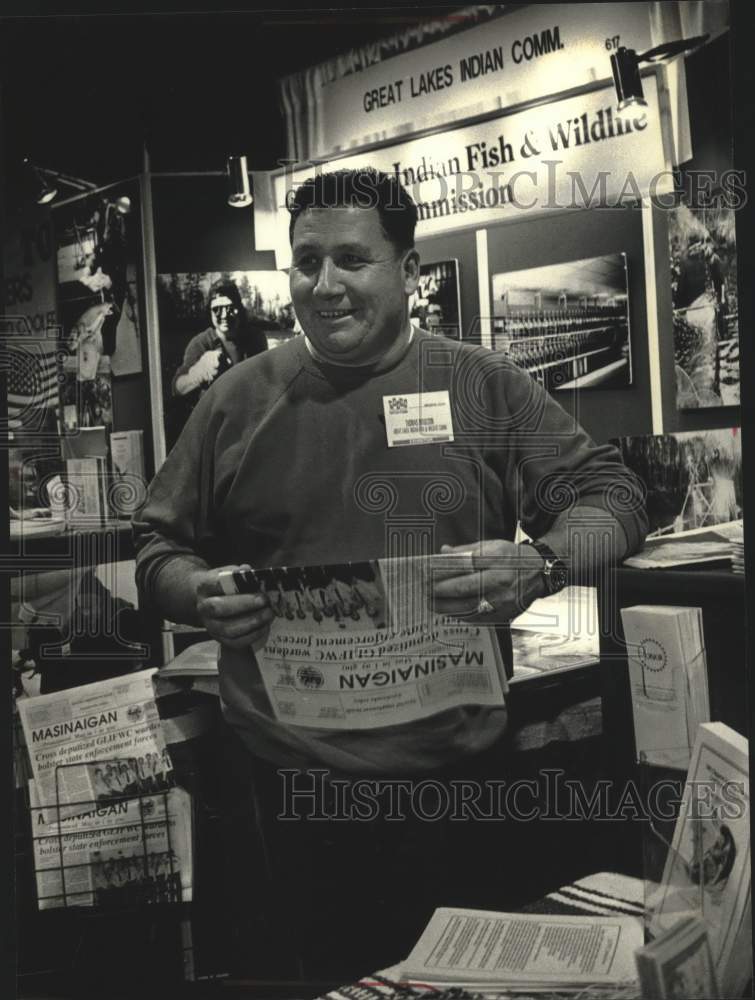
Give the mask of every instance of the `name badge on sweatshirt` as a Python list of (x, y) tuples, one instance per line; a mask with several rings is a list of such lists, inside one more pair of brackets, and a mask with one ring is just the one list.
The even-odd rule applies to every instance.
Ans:
[(383, 403), (388, 447), (393, 447), (454, 441), (449, 394), (447, 390), (441, 391), (388, 396), (383, 396)]

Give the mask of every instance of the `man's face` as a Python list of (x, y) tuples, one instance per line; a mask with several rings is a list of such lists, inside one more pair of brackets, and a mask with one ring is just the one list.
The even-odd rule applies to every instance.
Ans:
[(398, 252), (383, 232), (378, 211), (373, 208), (344, 207), (306, 210), (296, 221), (293, 236), (290, 282), (292, 301), (301, 326), (319, 354), (331, 361), (345, 365), (362, 365), (376, 363), (391, 347), (406, 329), (408, 322), (408, 299), (417, 287), (420, 262), (416, 251)]
[(220, 295), (213, 298), (210, 303), (210, 313), (213, 326), (220, 333), (227, 337), (232, 337), (238, 323), (238, 310), (230, 298), (224, 295)]

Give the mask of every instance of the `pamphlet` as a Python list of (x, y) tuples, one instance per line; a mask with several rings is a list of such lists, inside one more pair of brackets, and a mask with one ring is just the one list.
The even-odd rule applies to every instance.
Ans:
[(707, 1000), (720, 996), (705, 923), (699, 917), (690, 917), (676, 922), (665, 932), (649, 944), (637, 951), (636, 959), (643, 997), (652, 1000), (683, 997), (689, 1000)]
[(662, 534), (646, 539), (640, 552), (625, 559), (623, 565), (633, 568), (644, 569), (653, 569), (672, 568), (703, 563), (722, 562), (727, 565), (731, 565), (735, 552), (743, 537), (743, 519), (697, 528), (682, 532)]
[(734, 973), (730, 963), (742, 923), (747, 920), (750, 901), (749, 760), (747, 740), (723, 723), (708, 723), (699, 727), (672, 844), (665, 864), (658, 904), (650, 924), (650, 934), (657, 935), (667, 930), (681, 917), (700, 916), (707, 928), (717, 978), (726, 996), (727, 984)]
[(525, 986), (529, 989), (567, 989), (582, 986), (614, 986), (636, 982), (634, 951), (643, 944), (642, 920), (629, 916), (577, 916), (505, 913), (466, 909), (438, 908), (411, 953), (402, 966), (402, 978), (429, 984), (506, 989)]

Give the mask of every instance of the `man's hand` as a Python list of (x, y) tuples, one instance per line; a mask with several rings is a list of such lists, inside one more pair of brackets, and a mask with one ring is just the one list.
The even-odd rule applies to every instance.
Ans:
[[(546, 590), (542, 575), (544, 561), (537, 551), (530, 546), (501, 540), (493, 540), (458, 546), (442, 546), (441, 555), (430, 558), (430, 581), (432, 606), (437, 613), (472, 620), (479, 624), (501, 624), (509, 622), (523, 612), (536, 598), (544, 596)], [(487, 602), (493, 610), (479, 611), (481, 602)]]
[(196, 363), (190, 368), (188, 373), (196, 384), (209, 383), (214, 379), (218, 369), (221, 351), (219, 347), (217, 349), (205, 351)]
[[(224, 595), (218, 579), (221, 569), (206, 570), (193, 573), (192, 582), (196, 595), (196, 613), (204, 628), (221, 644), (236, 649), (261, 648), (266, 641), (273, 615), (267, 596), (263, 593)], [(227, 566), (220, 568), (237, 570), (239, 566)]]

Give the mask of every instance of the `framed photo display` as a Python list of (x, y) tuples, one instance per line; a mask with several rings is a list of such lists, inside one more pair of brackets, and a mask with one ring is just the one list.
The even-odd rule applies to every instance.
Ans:
[(714, 206), (692, 208), (683, 203), (668, 212), (668, 231), (673, 311), (673, 326), (677, 409), (688, 409), (740, 405), (740, 394), (737, 265), (734, 210), (730, 207)]
[(420, 267), (420, 278), (419, 287), (410, 300), (410, 318), (425, 331), (460, 341), (462, 332), (460, 308), (459, 273), (459, 261), (454, 259), (430, 263), (422, 263)]
[(79, 381), (88, 381), (96, 377), (100, 360), (106, 360), (103, 374), (118, 376), (142, 372), (142, 339), (138, 289), (139, 240), (140, 234), (138, 190), (134, 181), (65, 203), (53, 211), (56, 247), (59, 313), (63, 344), (77, 361), (68, 368), (78, 372)]
[(251, 356), (266, 348), (273, 348), (296, 334), (298, 328), (290, 298), (288, 276), (280, 271), (257, 271), (253, 272), (204, 272), (161, 274), (157, 276), (160, 360), (166, 452), (172, 448), (189, 416), (205, 389), (238, 360)]
[(492, 275), (493, 349), (505, 352), (550, 391), (601, 388), (622, 388), (632, 384), (633, 378), (628, 300), (627, 261), (624, 252)]
[(738, 427), (621, 438), (615, 441), (627, 466), (631, 468), (647, 486), (646, 503), (649, 521), (649, 537), (679, 533), (736, 521), (742, 517), (743, 504), (741, 436)]

